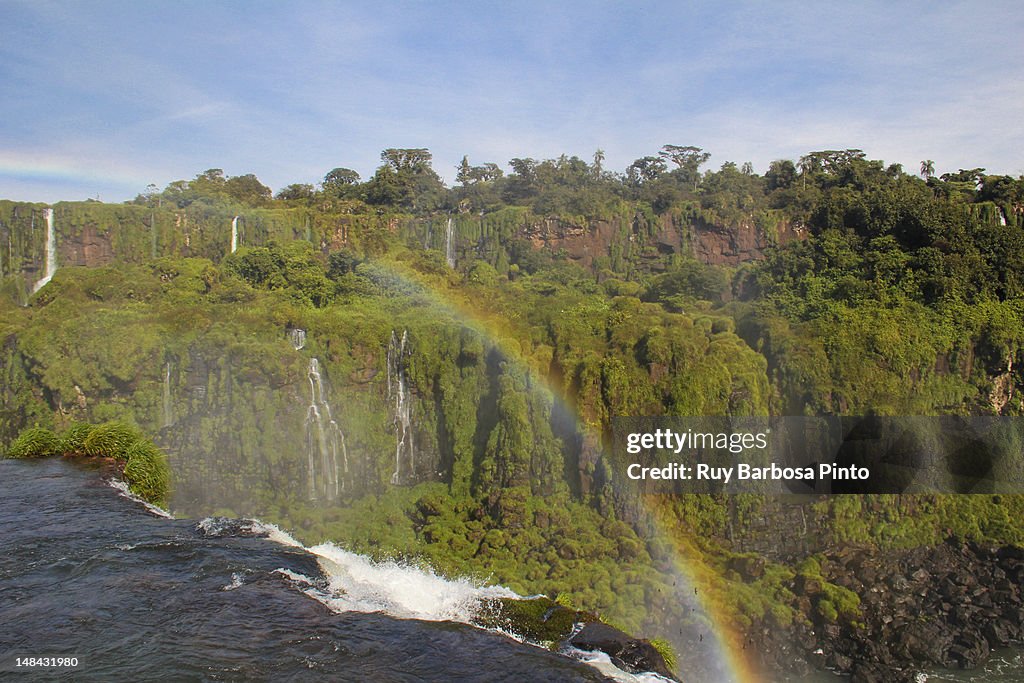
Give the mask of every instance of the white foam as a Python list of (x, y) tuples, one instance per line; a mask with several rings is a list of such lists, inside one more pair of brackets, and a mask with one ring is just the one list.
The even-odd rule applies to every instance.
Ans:
[(236, 589), (242, 586), (244, 582), (241, 574), (236, 572), (232, 574), (232, 579), (231, 583), (221, 588), (221, 590), (228, 591)]
[(282, 545), (300, 548), (304, 547), (290, 535), (273, 524), (253, 519), (239, 519), (220, 517), (207, 517), (198, 522), (197, 526), (205, 535), (216, 536), (224, 535), (226, 531), (230, 533), (236, 530), (240, 532), (255, 535), (265, 535), (269, 539)]
[(173, 520), (173, 516), (166, 510), (144, 500), (131, 492), (128, 484), (122, 480), (116, 479), (110, 479), (106, 481), (111, 487), (115, 489), (124, 497), (139, 503), (143, 505), (147, 510), (155, 515)]
[(267, 533), (269, 539), (282, 545), (300, 548), (304, 548), (304, 546), (296, 540), (288, 533), (280, 529), (277, 525), (256, 520), (249, 520), (252, 524), (253, 529)]
[(324, 572), (328, 576), (331, 595), (326, 604), (335, 611), (382, 612), (400, 618), (412, 618), (431, 621), (455, 621), (470, 624), (484, 599), (505, 598), (519, 598), (517, 594), (503, 586), (484, 586), (467, 579), (449, 579), (439, 576), (430, 569), (395, 561), (376, 562), (364, 556), (342, 549), (331, 543), (324, 543), (308, 549), (316, 555)]
[[(485, 586), (466, 578), (450, 579), (440, 576), (428, 567), (390, 560), (376, 561), (328, 542), (304, 549), (316, 556), (328, 583), (326, 590), (305, 575), (281, 567), (274, 572), (289, 579), (299, 591), (322, 603), (335, 612), (384, 613), (394, 617), (430, 621), (452, 621), (478, 626), (472, 621), (485, 600), (504, 598), (525, 599), (504, 586)], [(588, 652), (569, 647), (563, 654), (593, 667), (614, 680), (626, 683), (671, 683), (671, 680), (652, 672), (632, 674), (617, 668), (606, 653)], [(252, 520), (254, 527), (268, 531), (271, 539), (288, 546), (305, 547), (274, 525)], [(503, 634), (528, 645), (535, 645), (514, 633), (498, 631)]]
[(611, 679), (625, 683), (672, 683), (671, 680), (653, 672), (647, 672), (635, 674), (623, 671), (613, 664), (609, 655), (599, 651), (592, 652), (571, 647), (561, 652), (568, 656), (589, 665)]

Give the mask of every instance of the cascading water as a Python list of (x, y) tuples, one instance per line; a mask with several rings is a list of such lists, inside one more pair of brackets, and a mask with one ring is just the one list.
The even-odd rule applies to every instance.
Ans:
[(168, 360), (165, 365), (165, 374), (163, 384), (163, 427), (167, 427), (173, 424), (174, 420), (172, 398), (170, 382), (171, 368), (171, 364)]
[(456, 263), (453, 240), (453, 233), (454, 227), (452, 219), (450, 215), (447, 220), (446, 229), (445, 255), (447, 264), (450, 268), (454, 268)]
[(37, 292), (51, 280), (57, 269), (56, 241), (55, 236), (53, 214), (52, 208), (47, 208), (43, 210), (47, 225), (47, 241), (45, 261), (45, 272), (44, 277), (37, 282), (32, 289), (33, 293)]
[(294, 350), (298, 351), (304, 348), (306, 341), (306, 332), (304, 329), (296, 328), (291, 328), (288, 333), (289, 339), (293, 346)]
[(157, 255), (158, 236), (155, 211), (151, 215), (150, 229), (151, 235), (151, 258), (156, 259)]
[(393, 423), (396, 433), (395, 469), (390, 482), (396, 485), (403, 482), (403, 463), (407, 463), (405, 469), (405, 479), (411, 479), (415, 474), (415, 452), (412, 431), (411, 411), (412, 407), (406, 374), (406, 360), (411, 351), (408, 346), (408, 332), (404, 329), (400, 339), (393, 329), (388, 349), (387, 363), (388, 377), (388, 398), (394, 400), (394, 410)]
[(340, 451), (342, 461), (343, 475), (348, 473), (348, 460), (344, 434), (332, 416), (331, 409), (324, 395), (324, 387), (318, 358), (310, 358), (308, 373), (311, 395), (306, 422), (306, 431), (309, 496), (311, 500), (336, 500), (344, 483), (338, 473), (338, 456)]
[(231, 242), (230, 249), (230, 253), (234, 253), (237, 248), (238, 235), (237, 226), (240, 216), (235, 216), (232, 221)]

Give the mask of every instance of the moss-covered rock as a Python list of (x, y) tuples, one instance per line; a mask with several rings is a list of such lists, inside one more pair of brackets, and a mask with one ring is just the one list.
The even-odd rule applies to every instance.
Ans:
[(570, 636), (576, 624), (598, 622), (599, 618), (596, 614), (567, 608), (546, 597), (522, 599), (501, 598), (487, 601), (483, 606), (474, 621), (479, 626), (505, 631), (531, 642), (550, 644), (557, 643)]

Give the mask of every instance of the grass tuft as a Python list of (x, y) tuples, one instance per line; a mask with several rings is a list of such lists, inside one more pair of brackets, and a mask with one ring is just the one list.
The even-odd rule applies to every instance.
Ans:
[(5, 457), (12, 458), (40, 458), (60, 453), (60, 439), (49, 429), (34, 427), (23, 431), (11, 444)]
[(64, 456), (80, 456), (86, 454), (85, 447), (85, 441), (95, 428), (92, 424), (77, 422), (72, 425), (61, 434), (61, 439), (60, 450)]
[(675, 671), (677, 664), (677, 657), (674, 649), (667, 640), (660, 638), (649, 639), (651, 645), (662, 657), (666, 665), (670, 671)]
[(86, 437), (83, 442), (83, 450), (85, 455), (110, 457), (119, 460), (127, 460), (129, 451), (133, 445), (141, 440), (140, 434), (132, 427), (124, 423), (116, 421), (111, 421), (95, 427)]
[(147, 440), (139, 440), (127, 450), (127, 462), (124, 469), (124, 478), (133, 493), (153, 504), (165, 506), (168, 497), (171, 474), (166, 455), (154, 444)]

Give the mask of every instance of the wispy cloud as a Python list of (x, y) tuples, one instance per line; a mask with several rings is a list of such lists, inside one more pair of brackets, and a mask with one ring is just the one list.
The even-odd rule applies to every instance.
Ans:
[[(861, 147), (871, 155), (910, 166), (930, 157), (941, 167), (984, 166), (995, 172), (1020, 172), (1024, 84), (1020, 76), (1024, 15), (1013, 3), (817, 3), (633, 5), (533, 3), (497, 6), (407, 3), (378, 6), (306, 2), (285, 6), (260, 3), (191, 4), (172, 8), (156, 5), (7, 4), (0, 9), (9, 39), (0, 46), (0, 75), (20, 96), (5, 99), (0, 120), (0, 148), (25, 157), (62, 159), (97, 170), (90, 194), (131, 196), (150, 182), (165, 183), (216, 166), (231, 174), (254, 172), (275, 188), (291, 182), (314, 182), (338, 164), (372, 174), (384, 146), (430, 146), (439, 172), (449, 179), (460, 157), (504, 163), (513, 156), (589, 155), (602, 146), (610, 168), (620, 168), (666, 143), (697, 144), (714, 153), (712, 163), (751, 160), (762, 170), (770, 160), (827, 147)], [(12, 163), (0, 177), (0, 195), (17, 196), (26, 186)], [(55, 183), (49, 190), (37, 173), (32, 198), (58, 199), (69, 186)], [(125, 192), (121, 171), (137, 175), (137, 190)]]

